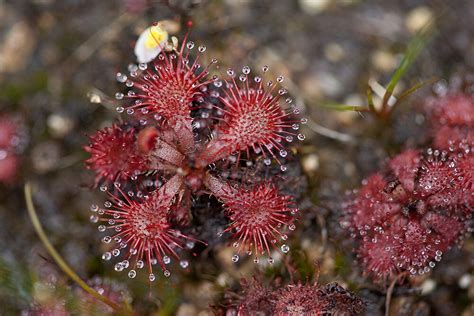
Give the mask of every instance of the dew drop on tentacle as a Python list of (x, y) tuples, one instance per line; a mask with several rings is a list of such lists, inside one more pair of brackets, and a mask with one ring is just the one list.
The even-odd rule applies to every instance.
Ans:
[(110, 260), (112, 258), (112, 254), (110, 252), (106, 252), (102, 255), (102, 259), (106, 261)]
[(123, 263), (118, 262), (120, 263), (115, 264), (115, 268), (114, 266), (115, 271), (120, 272), (124, 270), (124, 268), (122, 264)]
[(123, 83), (127, 81), (127, 77), (126, 75), (119, 72), (116, 75), (116, 80), (121, 83)]

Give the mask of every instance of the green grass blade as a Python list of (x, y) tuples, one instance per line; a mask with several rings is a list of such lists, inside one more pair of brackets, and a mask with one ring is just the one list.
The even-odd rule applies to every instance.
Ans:
[(368, 108), (364, 106), (352, 105), (341, 104), (339, 103), (328, 102), (320, 104), (320, 106), (331, 110), (338, 111), (359, 111), (357, 112), (366, 111), (370, 110)]
[(416, 84), (408, 89), (404, 91), (397, 97), (398, 101), (400, 101), (416, 91), (429, 84), (430, 84), (434, 83), (439, 80), (438, 78), (434, 78), (426, 81), (420, 82)]
[(399, 65), (395, 71), (388, 84), (386, 89), (386, 93), (384, 97), (384, 103), (389, 99), (398, 83), (405, 74), (427, 44), (434, 34), (434, 22), (435, 21), (431, 20), (421, 29), (409, 43), (404, 55)]

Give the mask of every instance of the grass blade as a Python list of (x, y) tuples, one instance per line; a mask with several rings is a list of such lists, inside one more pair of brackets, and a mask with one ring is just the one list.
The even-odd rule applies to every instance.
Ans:
[(337, 103), (327, 102), (319, 105), (322, 107), (337, 111), (354, 111), (361, 112), (370, 110), (365, 106), (349, 105)]
[[(49, 253), (61, 269), (85, 291), (100, 301), (106, 304), (118, 312), (124, 313), (124, 309), (122, 307), (108, 299), (107, 297), (101, 295), (80, 278), (73, 270), (64, 260), (61, 256), (56, 250), (49, 240), (40, 222), (35, 209), (32, 197), (32, 189), (30, 183), (26, 183), (24, 189), (25, 197), (29, 216), (36, 231), (40, 239)], [(127, 314), (131, 314), (129, 311)]]
[(391, 95), (392, 95), (395, 88), (398, 83), (405, 74), (427, 44), (432, 37), (433, 33), (434, 22), (435, 21), (431, 20), (423, 27), (409, 43), (404, 55), (399, 65), (395, 71), (388, 84), (386, 89), (386, 93), (383, 100), (385, 104)]

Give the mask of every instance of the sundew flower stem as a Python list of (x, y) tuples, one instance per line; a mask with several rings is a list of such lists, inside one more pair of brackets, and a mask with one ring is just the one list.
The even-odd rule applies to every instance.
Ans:
[(121, 306), (113, 302), (106, 297), (101, 295), (80, 278), (64, 260), (51, 243), (48, 238), (40, 222), (35, 209), (32, 197), (32, 190), (31, 183), (27, 182), (24, 187), (25, 197), (29, 216), (35, 230), (48, 252), (63, 271), (85, 291), (100, 301), (106, 304), (115, 310), (120, 315), (133, 315), (133, 311), (129, 304)]

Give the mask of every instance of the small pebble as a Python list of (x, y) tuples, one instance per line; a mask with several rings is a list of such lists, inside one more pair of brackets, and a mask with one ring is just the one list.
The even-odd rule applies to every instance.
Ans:
[(458, 283), (459, 287), (463, 289), (467, 289), (470, 285), (471, 284), (472, 276), (469, 274), (465, 274), (461, 276), (461, 277), (458, 281)]
[(337, 43), (331, 42), (324, 47), (324, 54), (326, 58), (330, 61), (335, 63), (340, 61), (345, 58), (346, 54), (346, 53), (343, 47)]
[(385, 50), (377, 50), (372, 54), (371, 59), (371, 61), (375, 68), (380, 71), (387, 73), (388, 73), (394, 70), (398, 63), (397, 60), (396, 56), (390, 52)]
[(302, 166), (306, 174), (307, 173), (314, 173), (319, 167), (319, 159), (318, 155), (314, 154), (309, 154), (311, 155), (307, 155), (302, 158)]
[(405, 25), (409, 32), (414, 33), (415, 33), (422, 29), (429, 21), (433, 19), (433, 13), (431, 9), (425, 6), (420, 6), (410, 11), (407, 15), (405, 21)]
[(436, 283), (433, 279), (426, 279), (421, 285), (421, 293), (422, 295), (426, 295), (430, 294), (433, 290), (435, 290), (437, 284)]

